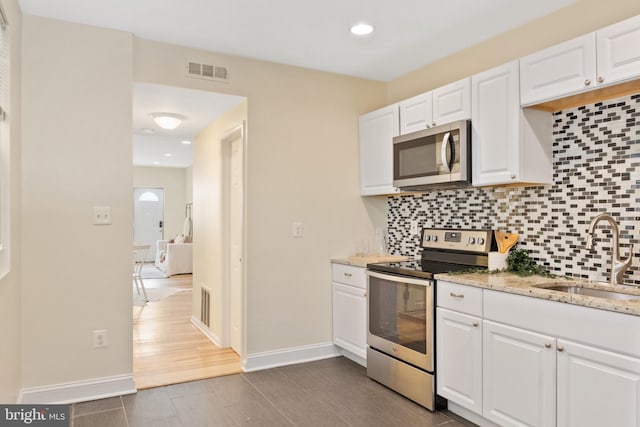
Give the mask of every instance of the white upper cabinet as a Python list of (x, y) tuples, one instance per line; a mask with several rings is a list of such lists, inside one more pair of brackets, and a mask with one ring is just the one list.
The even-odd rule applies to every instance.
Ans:
[(400, 134), (402, 135), (447, 123), (471, 118), (471, 78), (466, 78), (400, 102)]
[(525, 183), (550, 183), (552, 179), (552, 116), (549, 112), (520, 108), (518, 87), (518, 60), (506, 64), (472, 76), (472, 136), (473, 186), (483, 186)]
[(394, 104), (360, 116), (359, 121), (360, 167), (360, 181), (361, 195), (365, 196), (394, 194), (401, 191), (393, 186), (393, 138), (399, 134), (399, 113), (398, 104)]
[(604, 85), (628, 80), (640, 76), (640, 15), (604, 28), (596, 32), (597, 40), (597, 72), (598, 70), (597, 82)]
[(596, 47), (595, 34), (591, 33), (532, 54), (520, 59), (520, 77), (521, 105), (529, 105), (578, 92), (595, 85), (596, 75)]
[(432, 92), (427, 92), (405, 100), (399, 103), (400, 109), (400, 134), (402, 135), (425, 129), (432, 126), (433, 120), (433, 115)]
[(438, 125), (460, 120), (471, 119), (471, 78), (466, 78), (433, 90), (433, 122)]
[(640, 15), (594, 32), (548, 48), (520, 59), (521, 87), (521, 104), (525, 106), (556, 99), (597, 88), (612, 85), (640, 77)]

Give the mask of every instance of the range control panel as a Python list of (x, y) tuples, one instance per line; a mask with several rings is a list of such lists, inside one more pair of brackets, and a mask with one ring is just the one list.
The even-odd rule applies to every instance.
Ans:
[(421, 246), (424, 248), (483, 253), (487, 253), (492, 249), (493, 237), (493, 230), (448, 229), (436, 229), (424, 228), (422, 232), (422, 242)]

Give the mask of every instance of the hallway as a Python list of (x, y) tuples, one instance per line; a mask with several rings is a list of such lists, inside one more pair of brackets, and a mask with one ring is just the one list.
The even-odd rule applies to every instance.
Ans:
[(149, 289), (158, 288), (177, 288), (177, 292), (156, 302), (150, 302), (143, 306), (133, 306), (133, 369), (136, 386), (139, 390), (154, 387), (232, 374), (241, 372), (239, 356), (232, 349), (219, 349), (191, 323), (192, 301), (192, 275), (179, 275), (168, 278), (144, 279), (145, 287)]

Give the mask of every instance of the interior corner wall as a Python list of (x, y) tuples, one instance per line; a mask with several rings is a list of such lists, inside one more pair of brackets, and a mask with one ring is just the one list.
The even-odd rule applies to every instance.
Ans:
[(20, 71), (21, 57), (21, 29), (22, 19), (17, 0), (2, 0), (1, 3), (10, 24), (8, 28), (11, 46), (10, 71), (10, 97), (8, 111), (10, 129), (9, 150), (6, 154), (10, 156), (9, 160), (10, 176), (9, 182), (10, 188), (10, 241), (9, 245), (10, 255), (10, 262), (9, 273), (0, 279), (0, 337), (2, 337), (2, 349), (0, 353), (0, 402), (8, 404), (17, 402), (21, 385), (21, 306), (20, 299), (22, 282), (20, 270), (21, 258), (20, 247), (21, 211), (20, 207), (21, 181), (20, 173), (21, 169), (21, 79)]
[(428, 91), (446, 84), (472, 75), (545, 48), (588, 33), (631, 17), (640, 14), (640, 0), (577, 0), (574, 4), (542, 17), (522, 26), (475, 45), (427, 66), (418, 69), (390, 82), (388, 86), (388, 104)]
[[(25, 389), (116, 377), (132, 375), (131, 248), (133, 235), (132, 156), (132, 34), (26, 15), (23, 19), (22, 84), (23, 107), (22, 112), (22, 380)], [(93, 226), (93, 206), (110, 206), (112, 214), (112, 225)], [(108, 330), (108, 348), (93, 349), (93, 330)]]
[(191, 167), (185, 168), (185, 189), (184, 187), (185, 201), (187, 203), (193, 203), (193, 166), (189, 166)]
[(226, 209), (223, 200), (223, 186), (225, 182), (223, 166), (225, 152), (221, 140), (231, 129), (247, 120), (247, 101), (245, 100), (218, 118), (196, 136), (194, 143), (193, 180), (194, 195), (193, 218), (194, 233), (193, 274), (193, 314), (196, 318), (200, 317), (201, 288), (204, 286), (210, 290), (211, 299), (210, 314), (210, 331), (218, 340), (222, 340), (223, 289), (224, 273), (223, 268), (224, 250), (223, 243), (224, 239), (223, 224)]
[[(375, 225), (372, 218), (380, 219), (379, 211), (386, 209), (386, 199), (363, 199), (359, 194), (358, 116), (386, 104), (386, 83), (378, 82), (209, 52), (134, 38), (134, 80), (244, 96), (248, 103), (248, 122), (246, 204), (246, 349), (248, 355), (332, 342), (330, 258), (351, 255), (358, 240), (372, 235), (375, 226), (385, 226), (384, 220)], [(218, 83), (184, 76), (186, 61), (225, 66), (229, 72), (229, 83)], [(304, 238), (292, 238), (292, 222), (303, 222)], [(194, 168), (194, 193), (198, 194), (198, 174)], [(194, 245), (198, 244), (198, 231), (196, 227)], [(194, 212), (201, 208), (195, 198)]]
[(160, 188), (164, 189), (164, 239), (168, 240), (174, 238), (177, 234), (183, 234), (185, 213), (185, 204), (187, 203), (186, 186), (186, 168), (150, 167), (133, 167), (133, 184), (134, 188), (146, 187), (151, 188)]

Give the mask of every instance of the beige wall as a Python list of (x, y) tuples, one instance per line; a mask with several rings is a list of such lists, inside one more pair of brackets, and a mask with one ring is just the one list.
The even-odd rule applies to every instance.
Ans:
[[(134, 43), (134, 72), (136, 81), (178, 86), (248, 97), (247, 188), (247, 307), (247, 350), (249, 354), (331, 341), (331, 298), (329, 261), (331, 257), (349, 255), (354, 249), (356, 241), (371, 234), (375, 223), (384, 226), (385, 199), (365, 200), (359, 196), (358, 169), (357, 116), (386, 103), (386, 84), (281, 65), (217, 54), (144, 40), (136, 39)], [(184, 65), (187, 60), (225, 66), (229, 69), (230, 81), (227, 85), (184, 77)], [(295, 221), (304, 222), (305, 236), (301, 239), (291, 238), (291, 223)], [(194, 182), (199, 179), (194, 166)], [(197, 257), (193, 268), (198, 271)]]
[[(23, 24), (23, 46), (22, 223), (22, 384), (25, 388), (132, 373), (131, 256), (133, 211), (132, 184), (132, 34), (24, 15)], [(113, 224), (109, 226), (92, 226), (92, 206), (111, 206)], [(108, 329), (109, 348), (93, 349), (93, 332), (97, 329)]]
[(196, 137), (194, 143), (193, 183), (194, 187), (194, 231), (193, 312), (199, 319), (200, 309), (200, 289), (203, 285), (211, 290), (210, 330), (218, 339), (222, 339), (223, 333), (221, 325), (223, 312), (222, 304), (223, 262), (224, 255), (223, 250), (223, 225), (225, 210), (223, 203), (223, 148), (220, 140), (233, 128), (247, 120), (247, 102), (244, 101), (217, 119)]
[(139, 187), (160, 188), (164, 189), (164, 239), (173, 239), (177, 234), (183, 234), (186, 200), (192, 198), (185, 193), (187, 186), (187, 176), (185, 168), (145, 167), (133, 167), (133, 182), (134, 187)]
[(10, 222), (10, 272), (0, 280), (0, 332), (2, 350), (0, 350), (0, 403), (16, 403), (21, 385), (21, 307), (20, 303), (21, 281), (20, 276), (21, 254), (20, 218), (21, 172), (21, 78), (20, 74), (21, 58), (21, 33), (22, 17), (17, 4), (17, 0), (2, 0), (1, 4), (7, 15), (10, 24), (8, 28), (11, 44), (11, 62), (10, 71), (11, 75), (10, 102), (8, 112), (10, 128), (10, 149), (9, 153), (10, 181), (10, 201), (11, 205)]
[(633, 16), (640, 14), (640, 0), (579, 0), (574, 4), (556, 12), (535, 20), (530, 23), (481, 43), (403, 76), (389, 83), (387, 103), (395, 102), (435, 88), (518, 58), (539, 50), (590, 32)]

